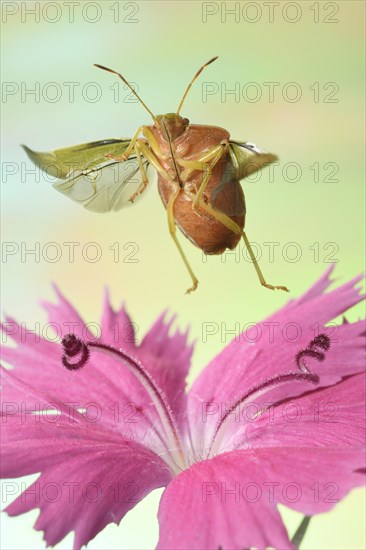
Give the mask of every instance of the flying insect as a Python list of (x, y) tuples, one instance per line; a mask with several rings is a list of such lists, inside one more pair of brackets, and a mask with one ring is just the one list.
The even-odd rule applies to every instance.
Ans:
[(288, 291), (287, 287), (268, 284), (263, 276), (244, 229), (246, 211), (244, 193), (239, 181), (277, 160), (277, 156), (261, 150), (252, 143), (231, 140), (228, 130), (215, 126), (190, 124), (189, 120), (179, 114), (191, 87), (203, 70), (218, 58), (214, 57), (201, 67), (190, 82), (175, 113), (154, 115), (122, 74), (99, 64), (95, 66), (118, 76), (129, 88), (152, 118), (154, 124), (140, 126), (131, 139), (106, 139), (44, 153), (31, 151), (28, 147), (23, 146), (30, 159), (43, 170), (59, 180), (52, 185), (59, 191), (87, 209), (99, 213), (117, 211), (127, 205), (137, 201), (156, 177), (159, 192), (167, 213), (169, 231), (192, 280), (188, 293), (197, 288), (198, 280), (191, 267), (176, 234), (176, 226), (196, 246), (206, 254), (221, 254), (227, 249), (234, 249), (243, 238), (261, 284), (266, 288)]

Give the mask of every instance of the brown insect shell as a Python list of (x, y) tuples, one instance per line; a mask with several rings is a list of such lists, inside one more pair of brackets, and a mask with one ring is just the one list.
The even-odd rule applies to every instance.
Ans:
[[(201, 208), (196, 211), (192, 210), (192, 201), (184, 191), (196, 192), (199, 188), (203, 175), (202, 171), (196, 170), (190, 176), (188, 181), (181, 181), (183, 186), (174, 204), (174, 217), (177, 225), (184, 235), (195, 245), (207, 254), (222, 254), (226, 248), (234, 249), (240, 240), (241, 236), (233, 232)], [(203, 196), (204, 203), (209, 203), (216, 209), (227, 215), (243, 229), (245, 221), (245, 202), (243, 190), (235, 175), (228, 150), (222, 156), (215, 166)], [(229, 141), (230, 135), (225, 129), (219, 127), (202, 125), (189, 125), (176, 139), (172, 140), (172, 148), (176, 161), (180, 159), (188, 160), (197, 158), (204, 152), (225, 141)], [(156, 126), (148, 126), (157, 140), (165, 158), (158, 159), (166, 171), (176, 177), (174, 182), (164, 179), (159, 173), (158, 178), (158, 187), (160, 195), (165, 206), (173, 189), (179, 184), (176, 174), (168, 142)], [(176, 162), (179, 175), (184, 171), (182, 167)]]

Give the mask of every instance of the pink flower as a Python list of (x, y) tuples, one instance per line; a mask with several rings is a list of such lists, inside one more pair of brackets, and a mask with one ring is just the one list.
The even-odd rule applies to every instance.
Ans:
[(133, 326), (124, 308), (114, 312), (106, 296), (99, 340), (94, 337), (71, 305), (59, 294), (58, 305), (45, 304), (54, 327), (63, 329), (63, 345), (28, 333), (11, 319), (7, 319), (2, 328), (19, 345), (3, 349), (3, 358), (15, 368), (2, 370), (2, 403), (1, 477), (17, 477), (41, 472), (36, 482), (5, 509), (9, 515), (18, 515), (34, 508), (41, 508), (35, 528), (43, 531), (47, 545), (55, 545), (71, 531), (75, 531), (74, 549), (79, 549), (111, 522), (119, 523), (126, 513), (152, 490), (165, 486), (159, 509), (160, 535), (158, 549), (194, 549), (293, 548), (277, 509), (278, 502), (308, 515), (328, 511), (353, 488), (364, 484), (364, 416), (365, 398), (363, 337), (366, 329), (361, 321), (328, 327), (324, 325), (363, 299), (355, 287), (360, 277), (326, 294), (331, 269), (299, 299), (292, 300), (276, 314), (233, 341), (204, 369), (187, 394), (185, 383), (193, 348), (187, 344), (187, 333), (171, 332), (172, 319), (166, 324), (162, 314), (138, 346), (133, 339)]

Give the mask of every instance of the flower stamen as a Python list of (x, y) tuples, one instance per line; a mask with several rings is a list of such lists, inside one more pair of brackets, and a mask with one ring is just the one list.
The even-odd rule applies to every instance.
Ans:
[(211, 444), (209, 448), (209, 456), (219, 447), (224, 433), (223, 426), (228, 417), (241, 405), (248, 401), (252, 400), (254, 396), (259, 396), (273, 387), (289, 382), (296, 381), (303, 381), (317, 384), (319, 381), (319, 375), (310, 371), (303, 358), (306, 356), (314, 358), (322, 362), (325, 358), (325, 352), (329, 350), (330, 346), (330, 338), (324, 334), (320, 334), (313, 339), (309, 344), (306, 349), (300, 350), (295, 357), (295, 361), (301, 372), (291, 372), (278, 375), (268, 379), (249, 391), (233, 403), (223, 416), (218, 424), (211, 440)]
[(320, 334), (311, 341), (306, 349), (300, 350), (295, 357), (296, 363), (300, 370), (305, 373), (309, 373), (310, 371), (306, 363), (303, 358), (306, 356), (314, 358), (320, 361), (324, 361), (325, 357), (325, 353), (324, 352), (329, 350), (330, 346), (330, 338), (324, 334)]
[[(167, 436), (169, 453), (173, 461), (173, 466), (180, 471), (187, 467), (186, 461), (175, 419), (169, 407), (164, 393), (158, 386), (148, 371), (138, 359), (131, 356), (121, 349), (119, 350), (108, 345), (96, 342), (84, 342), (73, 334), (69, 334), (63, 338), (62, 345), (65, 353), (62, 358), (62, 362), (65, 367), (71, 370), (76, 370), (81, 368), (88, 362), (91, 349), (111, 356), (123, 364), (138, 380), (143, 386), (151, 398), (155, 406)], [(75, 362), (70, 362), (68, 357), (75, 357), (81, 353), (81, 357)]]
[(225, 422), (230, 415), (234, 413), (237, 408), (256, 397), (260, 396), (264, 393), (273, 388), (289, 382), (299, 381), (299, 382), (303, 381), (316, 384), (319, 382), (319, 376), (314, 373), (310, 373), (288, 372), (290, 373), (281, 374), (268, 379), (250, 390), (237, 400), (236, 400), (222, 417), (217, 426), (213, 436), (209, 447), (208, 458), (218, 449), (222, 441), (224, 433)]
[[(62, 343), (64, 354), (62, 357), (62, 364), (69, 370), (77, 370), (81, 368), (88, 362), (90, 355), (89, 351), (88, 346), (79, 339), (73, 334), (68, 334), (62, 339)], [(69, 357), (73, 359), (73, 361), (69, 361)]]

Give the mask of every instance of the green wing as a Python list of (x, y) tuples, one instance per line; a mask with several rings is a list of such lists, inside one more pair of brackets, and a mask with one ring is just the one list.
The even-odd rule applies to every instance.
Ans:
[(252, 174), (278, 159), (276, 155), (260, 150), (257, 146), (248, 142), (239, 143), (241, 142), (229, 141), (229, 151), (234, 171), (238, 181)]
[[(122, 162), (104, 158), (107, 153), (117, 157), (122, 156), (131, 140), (110, 139), (57, 150), (47, 153), (34, 152), (27, 147), (23, 146), (30, 159), (45, 172), (52, 176), (60, 178), (53, 185), (57, 190), (91, 211), (101, 213), (119, 210), (125, 206), (131, 204), (130, 200), (133, 194), (138, 190), (142, 183), (142, 175), (137, 162), (136, 156), (130, 156), (127, 161)], [(143, 157), (142, 161), (149, 183), (156, 176), (156, 172)], [(133, 204), (142, 196), (138, 195)]]
[(39, 167), (50, 175), (62, 179), (66, 178), (71, 172), (90, 169), (102, 164), (106, 161), (105, 155), (108, 154), (118, 157), (122, 156), (131, 141), (128, 139), (108, 139), (99, 141), (92, 142), (56, 150), (49, 152), (34, 152), (26, 146), (22, 145), (29, 158)]

